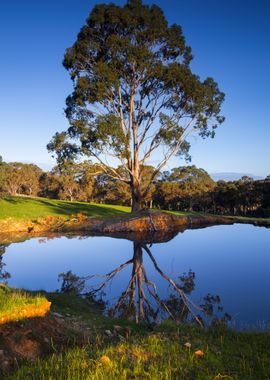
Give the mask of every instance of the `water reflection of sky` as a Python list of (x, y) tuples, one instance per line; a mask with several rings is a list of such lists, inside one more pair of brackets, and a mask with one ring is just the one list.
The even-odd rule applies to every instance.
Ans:
[[(225, 310), (238, 320), (250, 324), (257, 323), (262, 320), (270, 325), (270, 302), (269, 298), (270, 282), (269, 270), (270, 258), (270, 229), (255, 227), (248, 225), (232, 225), (227, 226), (216, 226), (203, 229), (189, 230), (179, 234), (173, 239), (167, 243), (155, 244), (150, 248), (159, 266), (163, 271), (174, 279), (191, 268), (196, 274), (193, 297), (198, 303), (208, 293), (220, 295)], [(5, 268), (11, 275), (9, 282), (11, 286), (29, 289), (43, 289), (50, 291), (57, 289), (60, 285), (57, 280), (58, 274), (70, 270), (80, 276), (86, 276), (90, 274), (105, 274), (133, 257), (133, 243), (127, 240), (102, 237), (72, 238), (61, 237), (49, 240), (44, 244), (37, 238), (27, 241), (10, 245), (7, 249), (3, 259), (6, 264)], [(131, 267), (129, 267), (114, 278), (112, 285), (108, 290), (107, 296), (115, 298), (121, 294), (130, 279)], [(167, 286), (155, 269), (145, 252), (143, 258), (148, 278), (157, 283), (159, 296), (165, 297), (168, 293)]]

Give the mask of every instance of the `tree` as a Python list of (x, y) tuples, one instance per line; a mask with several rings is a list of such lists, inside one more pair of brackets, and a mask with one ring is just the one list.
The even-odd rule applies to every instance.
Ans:
[[(68, 130), (55, 135), (48, 145), (49, 151), (57, 153), (58, 161), (76, 158), (81, 155), (95, 158), (109, 176), (129, 184), (132, 196), (132, 211), (141, 210), (143, 200), (151, 189), (151, 185), (161, 170), (174, 155), (184, 156), (188, 158), (189, 144), (188, 137), (195, 132), (202, 137), (214, 137), (215, 130), (225, 119), (219, 114), (224, 95), (219, 89), (217, 83), (210, 77), (202, 81), (191, 71), (190, 64), (192, 59), (191, 48), (187, 45), (180, 26), (174, 24), (169, 26), (161, 9), (157, 5), (146, 6), (139, 0), (130, 0), (122, 7), (112, 4), (101, 4), (94, 7), (73, 46), (67, 50), (63, 62), (64, 66), (69, 72), (74, 84), (74, 91), (67, 99), (66, 115), (70, 124)], [(146, 187), (142, 190), (142, 168), (156, 150), (161, 159), (149, 179)], [(106, 162), (108, 156), (118, 160), (125, 168), (128, 175), (122, 176)]]
[(7, 168), (7, 164), (4, 162), (3, 161), (2, 156), (0, 156), (0, 193), (4, 191), (5, 180), (6, 176)]
[(44, 197), (50, 198), (59, 199), (59, 195), (61, 190), (61, 182), (59, 176), (57, 176), (53, 173), (52, 172), (48, 172), (42, 174), (39, 181), (39, 188), (40, 186), (39, 196)]
[(23, 194), (28, 195), (36, 195), (39, 189), (39, 179), (43, 172), (39, 167), (33, 164), (26, 164), (18, 162), (13, 162), (5, 165), (4, 170), (5, 168), (5, 173), (3, 181), (4, 183), (3, 187), (5, 191), (6, 191), (11, 195)]
[(24, 164), (21, 170), (22, 184), (22, 193), (28, 195), (33, 196), (37, 195), (37, 194), (39, 190), (39, 180), (43, 172), (41, 168), (34, 164)]
[(168, 177), (168, 181), (177, 182), (179, 185), (179, 189), (181, 194), (180, 197), (185, 201), (186, 205), (185, 210), (193, 211), (194, 206), (197, 202), (198, 207), (203, 206), (205, 196), (209, 192), (215, 188), (215, 182), (211, 178), (209, 174), (204, 170), (193, 165), (194, 166), (189, 166), (176, 168), (172, 169), (170, 176)]

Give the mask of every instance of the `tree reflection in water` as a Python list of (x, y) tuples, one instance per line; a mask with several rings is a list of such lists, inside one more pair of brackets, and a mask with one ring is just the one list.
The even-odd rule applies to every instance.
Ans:
[(7, 246), (8, 245), (0, 244), (0, 284), (2, 283), (6, 283), (6, 282), (10, 277), (10, 273), (4, 270), (5, 265), (6, 265), (3, 261), (4, 254)]
[[(108, 311), (109, 315), (113, 317), (118, 317), (126, 319), (133, 319), (138, 323), (146, 322), (149, 323), (156, 322), (168, 318), (178, 322), (189, 321), (195, 322), (201, 326), (207, 323), (215, 324), (220, 323), (224, 324), (231, 318), (228, 314), (223, 312), (223, 308), (220, 305), (220, 297), (207, 294), (200, 305), (195, 304), (190, 297), (190, 293), (195, 289), (195, 273), (191, 271), (180, 276), (177, 281), (174, 280), (162, 271), (157, 262), (150, 249), (151, 245), (141, 241), (133, 241), (133, 257), (110, 272), (103, 276), (103, 281), (99, 284), (87, 286), (87, 281), (101, 276), (99, 275), (92, 275), (85, 277), (78, 277), (70, 271), (66, 273), (61, 273), (58, 278), (62, 280), (61, 291), (65, 292), (72, 291), (81, 294), (84, 287), (84, 294), (92, 299), (99, 302), (105, 298), (107, 286), (112, 285), (112, 280), (127, 267), (132, 266), (131, 276), (125, 289), (115, 303)], [(170, 291), (170, 295), (167, 299), (163, 299), (158, 293), (157, 285), (148, 278), (146, 269), (143, 263), (143, 253), (148, 256), (155, 269), (167, 285)]]

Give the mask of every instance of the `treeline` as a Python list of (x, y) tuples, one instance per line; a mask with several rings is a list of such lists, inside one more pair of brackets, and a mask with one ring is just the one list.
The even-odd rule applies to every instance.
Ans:
[[(205, 170), (192, 166), (184, 166), (160, 173), (158, 179), (152, 184), (147, 196), (144, 201), (144, 206), (179, 211), (198, 211), (219, 214), (270, 217), (270, 175), (262, 180), (254, 180), (248, 177), (243, 177), (239, 180), (230, 182), (222, 181), (215, 182)], [(8, 195), (38, 196), (56, 199), (125, 205), (131, 205), (131, 195), (128, 183), (114, 179), (97, 164), (85, 162), (54, 167), (51, 171), (45, 172), (36, 165), (15, 162), (11, 163), (5, 163), (0, 158), (0, 192), (1, 196)], [(153, 166), (144, 166), (142, 192), (147, 185), (154, 170)], [(113, 169), (123, 178), (129, 178), (122, 168)]]

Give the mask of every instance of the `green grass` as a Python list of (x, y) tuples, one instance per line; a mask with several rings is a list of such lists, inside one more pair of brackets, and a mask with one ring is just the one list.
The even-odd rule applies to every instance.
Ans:
[[(81, 202), (74, 202), (48, 199), (44, 198), (16, 197), (5, 197), (0, 199), (0, 219), (13, 218), (27, 220), (35, 220), (46, 216), (63, 217), (64, 219), (68, 219), (73, 215), (79, 213), (83, 213), (87, 216), (109, 218), (117, 216), (128, 216), (131, 211), (130, 207), (114, 205), (100, 204)], [(198, 212), (165, 211), (178, 216), (206, 216), (208, 215), (218, 217), (217, 215)], [(270, 218), (259, 218), (236, 216), (223, 216), (225, 217), (232, 218), (237, 221), (242, 222), (246, 220), (251, 222), (258, 221), (270, 221)]]
[(251, 217), (241, 216), (213, 214), (209, 213), (197, 212), (192, 212), (174, 211), (165, 211), (174, 215), (181, 216), (209, 216), (216, 217), (220, 216), (226, 218), (234, 219), (236, 221), (248, 221), (252, 222), (257, 221), (270, 221), (270, 218)]
[(237, 220), (242, 221), (246, 220), (247, 221), (270, 221), (270, 218), (254, 217), (238, 216), (229, 216), (227, 217), (232, 218), (236, 220), (237, 222)]
[(210, 215), (212, 214), (207, 214), (205, 213), (192, 211), (192, 212), (176, 211), (168, 210), (164, 210), (165, 212), (178, 216), (201, 216)]
[(15, 290), (8, 287), (0, 283), (0, 321), (1, 318), (15, 313), (19, 310), (31, 306), (38, 307), (46, 301), (46, 297), (36, 294), (37, 295), (32, 295), (28, 293), (21, 290)]
[(130, 208), (123, 206), (109, 205), (80, 202), (72, 202), (68, 201), (52, 200), (44, 198), (14, 197), (6, 197), (1, 199), (0, 200), (0, 219), (12, 218), (23, 219), (35, 219), (47, 216), (60, 216), (66, 219), (70, 218), (72, 214), (83, 213), (88, 216), (101, 217), (110, 217), (118, 215), (123, 215), (130, 212)]
[[(7, 380), (33, 379), (38, 380), (126, 380), (131, 379), (144, 380), (179, 380), (203, 379), (212, 380), (230, 379), (239, 380), (265, 380), (270, 379), (270, 335), (266, 333), (238, 333), (224, 329), (205, 330), (186, 325), (180, 326), (168, 321), (157, 327), (150, 329), (145, 326), (138, 327), (130, 322), (131, 335), (121, 343), (116, 339), (103, 337), (104, 328), (111, 328), (115, 324), (126, 323), (100, 316), (100, 310), (90, 303), (69, 295), (55, 294), (45, 294), (53, 303), (54, 310), (62, 313), (80, 317), (86, 325), (97, 328), (88, 344), (73, 346), (68, 348), (63, 352), (56, 352), (34, 363), (24, 363), (12, 373), (3, 378)], [(194, 352), (201, 349), (205, 355), (201, 358), (197, 358)], [(191, 344), (190, 349), (185, 346), (186, 342)]]
[[(189, 325), (180, 325), (167, 321), (157, 327), (138, 326), (131, 322), (111, 319), (101, 315), (101, 310), (96, 304), (89, 302), (70, 294), (52, 293), (43, 293), (38, 297), (52, 301), (52, 310), (77, 319), (83, 328), (91, 331), (89, 343), (73, 343), (63, 351), (56, 351), (35, 362), (20, 362), (20, 367), (8, 374), (3, 375), (1, 379), (12, 380), (32, 379), (39, 380), (126, 380), (131, 379), (144, 380), (192, 380), (225, 380), (270, 380), (270, 333), (246, 333), (234, 332), (224, 328), (206, 330)], [(124, 330), (128, 326), (131, 335), (120, 342), (118, 338), (109, 338), (104, 335), (104, 330), (109, 328), (112, 332), (114, 324), (121, 325)], [(8, 292), (0, 299), (1, 310), (9, 304), (1, 303), (2, 299), (7, 299), (7, 294), (17, 294), (16, 305), (22, 305), (20, 300), (26, 300), (32, 302), (38, 299), (35, 293), (27, 294), (7, 288)], [(204, 356), (199, 358), (194, 354), (198, 350), (203, 350)], [(185, 346), (186, 342), (191, 344), (190, 349)]]

